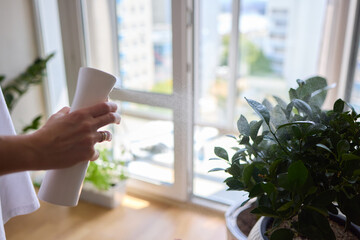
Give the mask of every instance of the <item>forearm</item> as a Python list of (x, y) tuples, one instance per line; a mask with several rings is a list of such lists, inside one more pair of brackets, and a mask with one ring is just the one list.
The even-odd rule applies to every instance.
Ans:
[[(10, 136), (0, 136), (0, 175), (15, 172), (27, 170), (39, 170), (56, 169), (69, 167), (83, 161), (94, 160), (98, 158), (98, 153), (94, 148), (95, 143), (112, 139), (108, 137), (103, 138), (103, 134), (96, 131), (100, 128), (112, 123), (120, 124), (120, 116), (116, 113), (117, 105), (113, 103), (101, 103), (91, 107), (79, 110), (71, 113), (69, 108), (64, 108), (50, 117), (43, 127), (33, 133), (28, 135)], [(111, 136), (110, 133), (105, 136)]]
[(39, 151), (37, 147), (32, 135), (7, 136), (0, 136), (0, 175), (15, 172), (29, 170), (35, 170), (39, 169), (37, 156)]

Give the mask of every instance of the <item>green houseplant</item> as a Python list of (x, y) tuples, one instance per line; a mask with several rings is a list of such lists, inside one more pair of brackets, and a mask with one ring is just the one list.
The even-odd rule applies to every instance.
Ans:
[(111, 151), (107, 149), (99, 150), (99, 159), (96, 161), (90, 161), (84, 181), (92, 183), (94, 186), (100, 190), (108, 190), (117, 183), (115, 182), (126, 180), (127, 178), (125, 171), (125, 162), (113, 159)]
[(121, 203), (122, 198), (125, 193), (126, 181), (127, 178), (125, 162), (113, 158), (113, 155), (111, 151), (105, 148), (99, 150), (100, 154), (98, 160), (94, 161), (90, 161), (89, 164), (84, 181), (84, 186), (81, 195), (81, 199), (86, 201), (110, 208), (113, 208), (117, 206)]
[[(6, 77), (4, 75), (0, 75), (0, 86), (2, 87), (2, 91), (8, 108), (11, 113), (16, 104), (24, 94), (28, 91), (31, 86), (38, 85), (42, 83), (45, 76), (46, 65), (50, 59), (54, 58), (54, 54), (50, 54), (44, 58), (38, 58), (23, 72), (15, 78), (9, 81), (5, 82)], [(35, 130), (39, 128), (42, 116), (40, 115), (33, 119), (31, 123), (23, 127), (22, 133), (26, 133), (31, 130)]]
[(340, 210), (346, 217), (346, 229), (353, 223), (360, 226), (360, 124), (358, 120), (360, 116), (349, 104), (340, 99), (335, 102), (332, 110), (326, 111), (320, 109), (325, 99), (328, 87), (325, 79), (320, 77), (314, 77), (305, 81), (297, 80), (298, 88), (289, 90), (290, 103), (286, 103), (278, 97), (274, 97), (274, 105), (267, 100), (262, 103), (246, 99), (251, 108), (255, 111), (260, 118), (249, 123), (245, 117), (241, 115), (237, 123), (240, 136), (230, 136), (237, 140), (238, 146), (234, 148), (235, 152), (230, 159), (228, 151), (221, 147), (215, 147), (214, 151), (218, 158), (225, 160), (228, 164), (227, 169), (216, 168), (209, 171), (224, 171), (230, 175), (225, 181), (230, 190), (242, 190), (248, 193), (248, 199), (243, 204), (251, 199), (255, 198), (257, 204), (252, 213), (261, 216), (271, 217), (273, 221), (266, 234), (272, 239), (291, 239), (295, 236), (304, 237), (310, 239), (335, 239), (334, 233), (329, 224), (329, 214), (338, 214)]

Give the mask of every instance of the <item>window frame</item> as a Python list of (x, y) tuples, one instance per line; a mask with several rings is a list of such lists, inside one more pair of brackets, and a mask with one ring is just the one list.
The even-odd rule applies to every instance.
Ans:
[[(211, 201), (205, 201), (193, 195), (192, 189), (193, 171), (194, 112), (198, 110), (193, 101), (197, 99), (193, 86), (197, 84), (194, 78), (197, 61), (195, 57), (197, 49), (194, 49), (194, 42), (198, 36), (196, 32), (198, 15), (194, 11), (199, 4), (198, 0), (172, 0), (172, 5), (173, 25), (173, 77), (174, 89), (173, 94), (169, 95), (121, 89), (115, 89), (111, 95), (113, 99), (160, 107), (168, 108), (173, 110), (174, 131), (174, 161), (175, 179), (174, 188), (170, 189), (158, 187), (150, 184), (134, 180), (130, 180), (130, 192), (150, 196), (160, 196), (185, 202), (189, 202), (214, 207)], [(359, 38), (359, 24), (355, 22), (360, 18), (359, 3), (355, 0), (328, 0), (328, 7), (333, 3), (333, 17), (330, 22), (330, 26), (338, 21), (342, 23), (334, 25), (336, 29), (326, 33), (327, 38), (323, 47), (319, 63), (319, 74), (327, 73), (336, 66), (341, 66), (335, 71), (330, 71), (328, 78), (339, 83), (339, 90), (331, 96), (331, 102), (338, 97), (350, 98), (353, 76), (351, 72), (353, 68), (356, 42)], [(59, 14), (61, 28), (68, 93), (71, 102), (75, 91), (78, 69), (82, 66), (86, 66), (86, 43), (84, 37), (84, 29), (83, 16), (81, 10), (81, 0), (71, 1), (73, 0), (63, 1), (58, 0)], [(237, 76), (236, 65), (239, 33), (238, 29), (240, 9), (240, 0), (233, 0), (232, 34), (230, 45), (231, 54), (229, 54), (230, 75), (229, 90), (234, 88)], [(235, 101), (228, 101), (227, 106), (228, 110), (233, 107)], [(343, 27), (344, 23), (346, 27), (345, 34), (337, 34)], [(214, 126), (227, 132), (226, 126)], [(332, 61), (328, 61), (336, 56), (341, 56)], [(236, 99), (231, 94), (228, 99)], [(37, 19), (37, 22), (46, 21), (43, 19)], [(335, 46), (340, 42), (344, 43), (340, 46)], [(335, 52), (329, 51), (336, 48)], [(51, 98), (48, 93), (47, 98)], [(200, 125), (203, 123), (195, 123)]]
[[(173, 111), (174, 137), (174, 157), (174, 182), (171, 186), (163, 185), (158, 185), (135, 179), (129, 179), (128, 184), (129, 190), (138, 194), (162, 196), (179, 201), (189, 201), (191, 189), (190, 175), (191, 163), (186, 159), (192, 159), (192, 141), (193, 137), (192, 126), (193, 122), (192, 79), (192, 69), (190, 68), (192, 59), (191, 49), (188, 45), (188, 39), (191, 39), (192, 30), (191, 17), (192, 8), (189, 1), (184, 1), (172, 0), (172, 18), (173, 54), (173, 93), (168, 95), (163, 94), (116, 88), (112, 92), (110, 97), (115, 100), (132, 102), (151, 106), (167, 108)], [(79, 67), (90, 65), (86, 60), (86, 48), (88, 44), (85, 40), (87, 26), (82, 20), (85, 16), (81, 10), (83, 6), (82, 0), (74, 1), (59, 1), (60, 20), (62, 24), (64, 51), (70, 100), (73, 96)], [(116, 31), (115, 24), (113, 31)]]

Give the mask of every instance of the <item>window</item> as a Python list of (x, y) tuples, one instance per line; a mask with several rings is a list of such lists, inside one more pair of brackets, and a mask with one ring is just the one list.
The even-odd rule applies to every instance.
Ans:
[[(213, 147), (228, 145), (228, 149), (237, 144), (232, 140), (223, 136), (230, 133), (236, 134), (236, 122), (241, 113), (248, 117), (253, 115), (252, 111), (244, 101), (244, 96), (258, 101), (275, 95), (287, 100), (287, 89), (294, 84), (296, 79), (316, 75), (318, 67), (317, 62), (319, 58), (326, 6), (326, 1), (319, 1), (315, 4), (309, 1), (239, 1), (225, 1), (215, 0), (210, 4), (204, 0), (200, 0), (195, 12), (198, 16), (195, 26), (195, 33), (198, 37), (195, 41), (195, 97), (194, 170), (194, 195), (223, 202), (231, 203), (245, 197), (240, 193), (232, 192), (226, 192), (222, 181), (228, 176), (222, 172), (209, 174), (207, 170), (220, 165), (216, 162), (207, 160), (214, 156)], [(300, 27), (306, 23), (306, 28)], [(309, 36), (308, 32), (314, 33)]]
[[(78, 57), (77, 63), (67, 67), (67, 74), (70, 97), (74, 87), (70, 80), (80, 63), (110, 72), (121, 78), (111, 97), (120, 104), (123, 118), (121, 126), (115, 129), (114, 151), (127, 151), (132, 175), (131, 188), (147, 194), (154, 194), (182, 201), (189, 201), (195, 197), (230, 204), (244, 197), (242, 193), (228, 192), (222, 182), (227, 175), (223, 173), (207, 173), (214, 166), (219, 167), (220, 163), (207, 160), (214, 156), (213, 149), (217, 145), (233, 147), (237, 143), (224, 136), (228, 134), (236, 134), (236, 122), (241, 113), (249, 119), (256, 117), (244, 101), (244, 96), (258, 101), (273, 95), (286, 99), (288, 87), (295, 85), (298, 78), (304, 78), (321, 73), (332, 79), (336, 74), (331, 71), (323, 73), (321, 69), (331, 66), (341, 66), (343, 51), (339, 51), (339, 57), (332, 56), (331, 46), (344, 40), (345, 34), (329, 31), (345, 27), (335, 24), (340, 20), (346, 24), (348, 13), (353, 11), (350, 5), (339, 0), (331, 1), (292, 0), (288, 1), (272, 0), (137, 0), (98, 1), (81, 0), (71, 3), (59, 2), (60, 15), (64, 34), (71, 30), (76, 33), (70, 36), (80, 36), (80, 47), (69, 50), (74, 43), (64, 41), (65, 61), (70, 62), (69, 52)], [(75, 18), (78, 25), (69, 20)], [(335, 58), (334, 62), (324, 61)]]

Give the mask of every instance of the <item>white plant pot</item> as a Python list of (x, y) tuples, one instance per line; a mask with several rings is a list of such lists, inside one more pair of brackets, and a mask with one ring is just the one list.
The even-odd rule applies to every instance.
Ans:
[(94, 185), (88, 182), (84, 182), (83, 188), (80, 196), (80, 200), (81, 200), (92, 203), (109, 208), (114, 208), (120, 205), (125, 194), (126, 186), (126, 181), (120, 181), (113, 187), (112, 187), (108, 190), (101, 190), (97, 189)]
[(262, 228), (263, 228), (262, 224), (265, 218), (263, 217), (261, 217), (256, 223), (251, 230), (248, 236), (248, 240), (268, 240), (268, 237), (264, 238), (262, 234)]
[(225, 214), (226, 225), (227, 229), (227, 240), (247, 240), (248, 238), (239, 228), (237, 224), (237, 216), (243, 211), (249, 208), (253, 202), (254, 201), (249, 201), (248, 203), (241, 207), (241, 203), (236, 204), (229, 207)]

